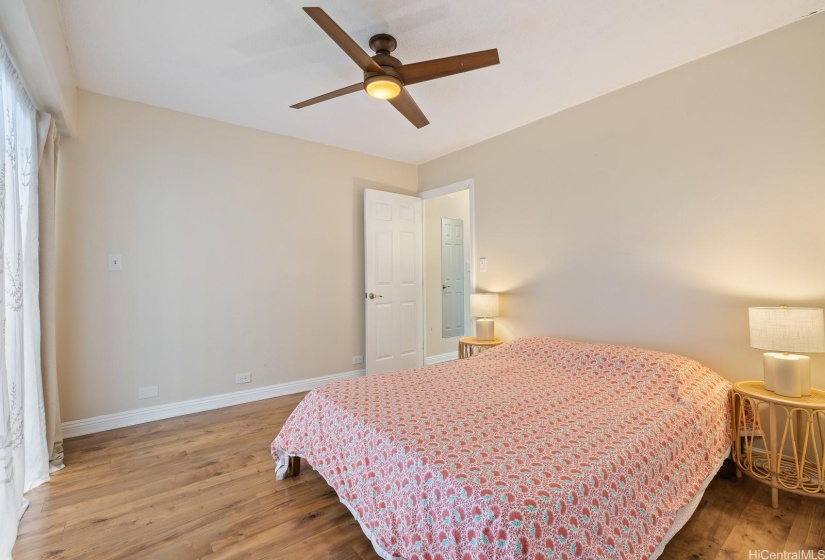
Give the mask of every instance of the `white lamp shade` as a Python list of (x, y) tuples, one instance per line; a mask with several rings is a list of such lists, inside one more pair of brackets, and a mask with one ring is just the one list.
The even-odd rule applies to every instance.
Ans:
[(825, 352), (825, 315), (823, 309), (817, 308), (787, 307), (753, 307), (749, 309), (750, 346), (754, 348), (784, 352), (800, 352), (804, 353)]
[(497, 317), (499, 314), (499, 295), (494, 293), (475, 293), (470, 295), (470, 313), (473, 317), (482, 318)]

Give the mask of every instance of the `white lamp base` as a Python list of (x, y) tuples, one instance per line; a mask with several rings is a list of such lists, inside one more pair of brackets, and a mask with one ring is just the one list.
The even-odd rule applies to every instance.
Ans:
[(782, 358), (783, 354), (779, 353), (764, 352), (763, 355), (763, 367), (764, 383), (766, 390), (775, 391), (776, 382), (775, 381), (775, 371), (777, 367), (775, 361)]
[(766, 389), (773, 391), (780, 395), (790, 397), (811, 396), (810, 357), (797, 354), (787, 354), (776, 352), (765, 352), (763, 356), (764, 376)]
[(488, 319), (480, 318), (476, 320), (476, 339), (480, 341), (491, 341), (495, 339), (494, 332), (494, 319)]

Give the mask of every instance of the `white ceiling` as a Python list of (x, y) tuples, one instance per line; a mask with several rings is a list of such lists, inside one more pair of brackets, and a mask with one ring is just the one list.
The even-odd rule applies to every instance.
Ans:
[(492, 0), (383, 0), (319, 1), (324, 10), (366, 50), (369, 37), (382, 31), (396, 36), (399, 45), (394, 54), (405, 63), (497, 47), (501, 65), (412, 86), (408, 88), (432, 124), (418, 130), (388, 104), (357, 93), (299, 110), (289, 109), (291, 104), (362, 80), (361, 71), (301, 9), (307, 0), (58, 0), (77, 85), (85, 90), (412, 163), (422, 163), (764, 33), (825, 8), (825, 0)]

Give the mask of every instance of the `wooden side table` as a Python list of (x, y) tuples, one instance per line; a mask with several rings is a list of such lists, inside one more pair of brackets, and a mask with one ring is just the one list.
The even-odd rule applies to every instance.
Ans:
[[(763, 381), (745, 381), (734, 384), (732, 395), (732, 457), (738, 468), (746, 474), (772, 487), (772, 508), (778, 508), (778, 489), (803, 495), (825, 498), (825, 459), (822, 454), (825, 441), (825, 391), (813, 389), (811, 396), (795, 398), (782, 396), (765, 389)], [(767, 419), (767, 427), (762, 421)]]
[(491, 348), (499, 345), (504, 342), (498, 338), (490, 341), (480, 341), (475, 337), (462, 337), (459, 342), (458, 350), (459, 358), (468, 358), (473, 356), (488, 348)]

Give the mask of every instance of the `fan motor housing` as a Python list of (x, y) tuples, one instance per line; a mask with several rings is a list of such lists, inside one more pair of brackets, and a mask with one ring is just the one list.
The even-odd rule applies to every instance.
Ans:
[(373, 72), (364, 72), (364, 80), (365, 82), (377, 76), (389, 76), (393, 78), (403, 84), (403, 81), (399, 73), (395, 71), (394, 66), (384, 65), (380, 64), (380, 65), (384, 71), (383, 73)]

